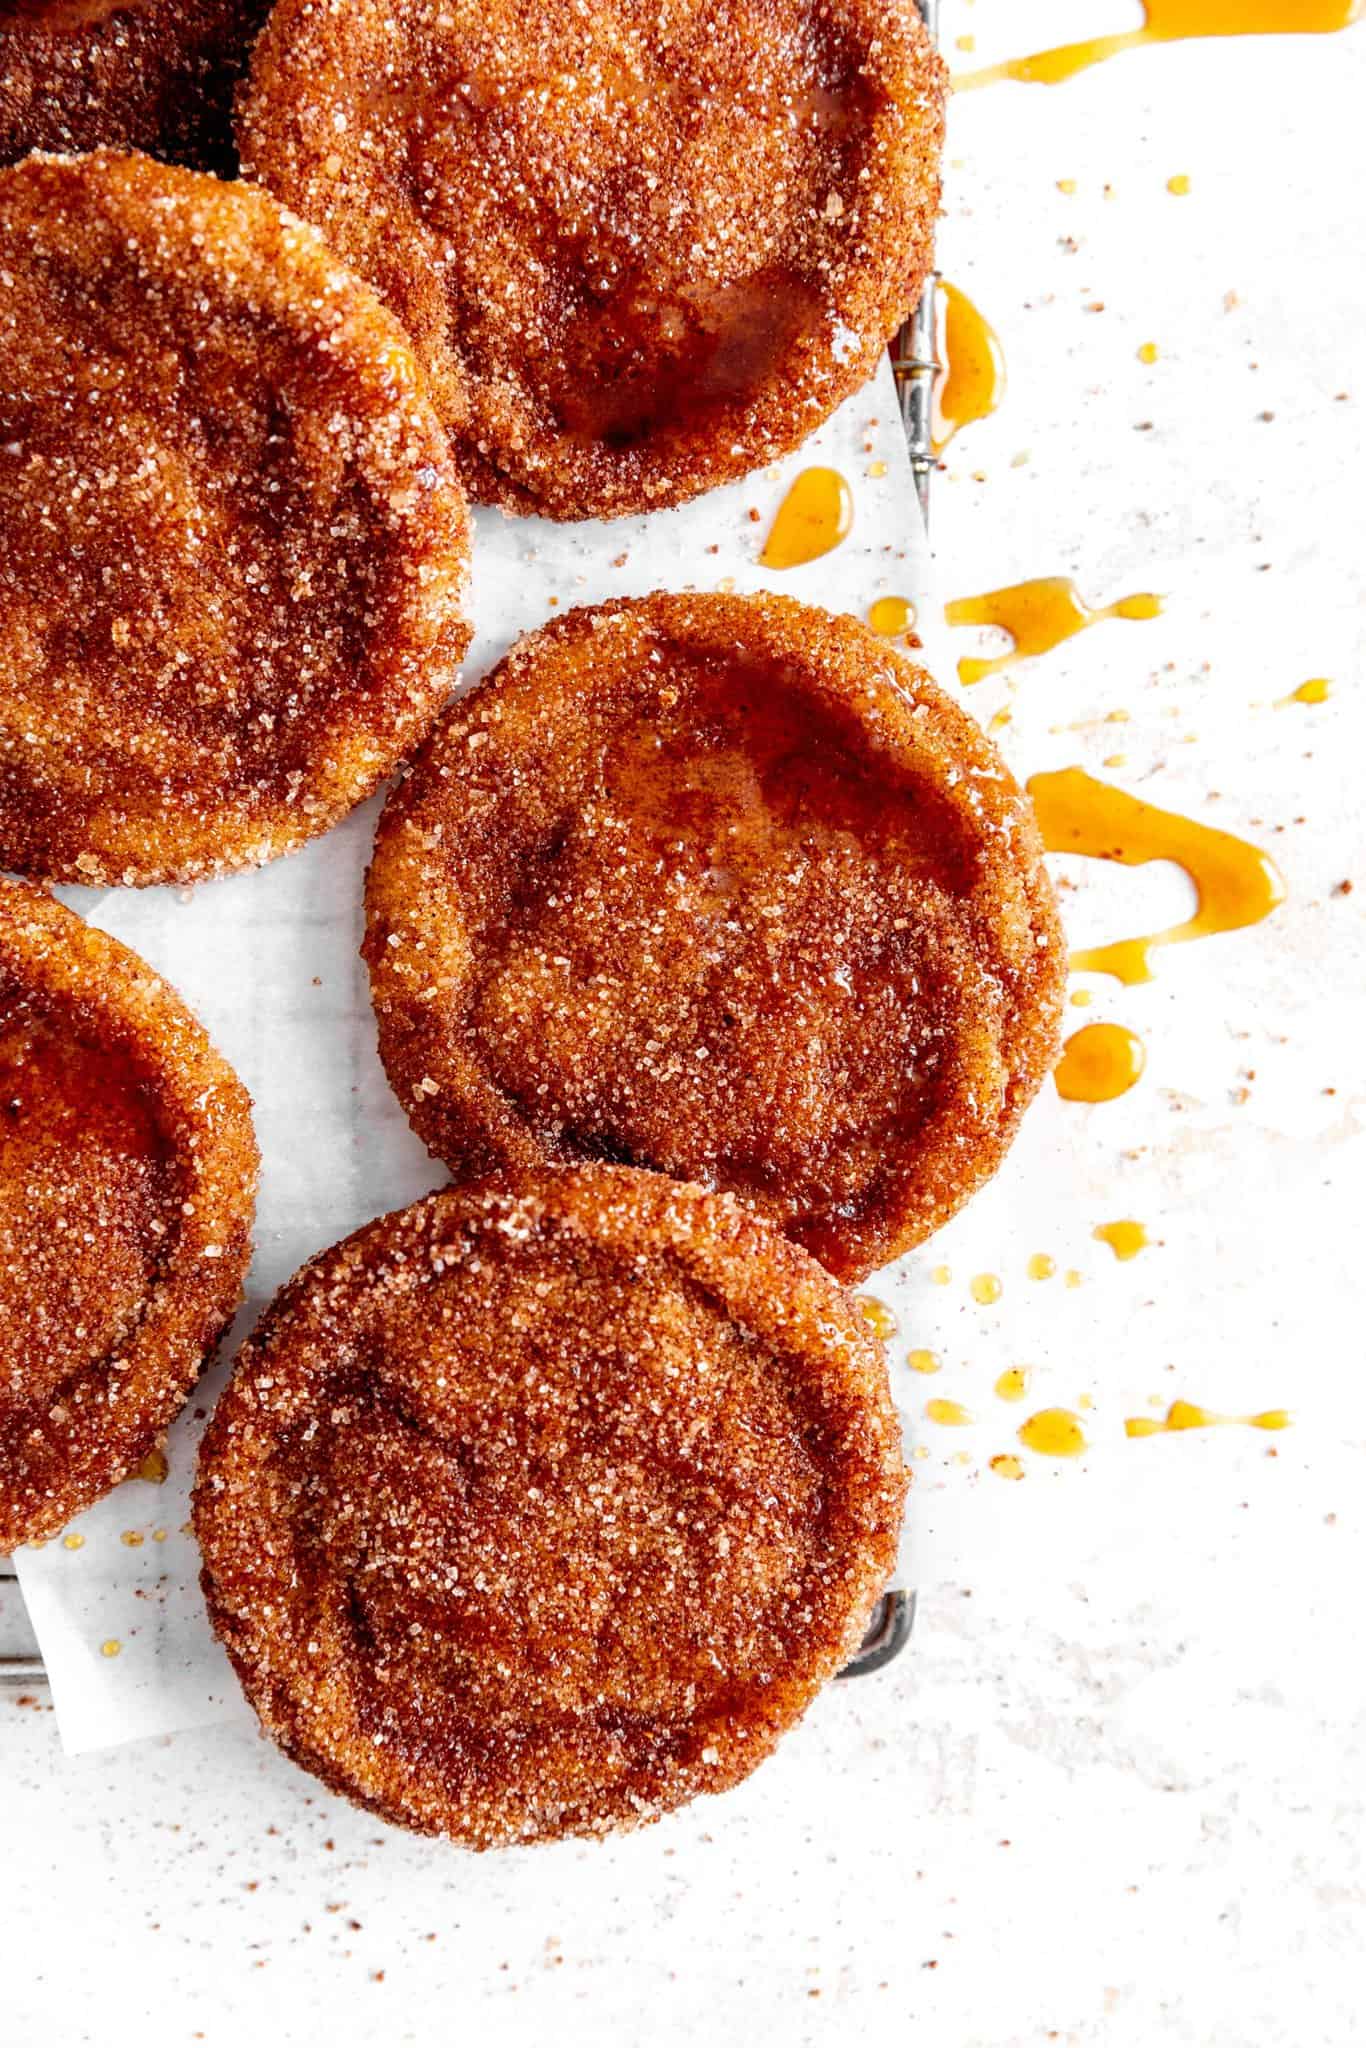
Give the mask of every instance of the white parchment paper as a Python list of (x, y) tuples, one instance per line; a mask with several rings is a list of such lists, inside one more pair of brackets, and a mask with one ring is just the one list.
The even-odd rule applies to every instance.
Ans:
[[(445, 1177), (411, 1133), (381, 1071), (361, 960), (362, 881), (380, 799), (302, 852), (257, 872), (183, 891), (63, 890), (66, 901), (144, 955), (183, 995), (250, 1088), (264, 1163), (248, 1301), (222, 1353), (226, 1362), (276, 1288), (309, 1256), (377, 1214), (417, 1198)], [(876, 596), (895, 592), (915, 601), (925, 631), (939, 615), (889, 367), (785, 462), (684, 507), (645, 518), (568, 526), (479, 512), (471, 589), (477, 631), (464, 674), (480, 678), (520, 633), (575, 605), (660, 588), (772, 588), (863, 617)], [(130, 1480), (42, 1548), (23, 1551), (15, 1563), (47, 1666), (63, 1742), (69, 1754), (249, 1715), (204, 1616), (188, 1514), (196, 1443), (228, 1367), (208, 1373), (170, 1435), (164, 1481)], [(831, 464), (848, 479), (856, 506), (852, 535), (832, 554), (792, 572), (765, 571), (757, 556), (789, 482), (810, 463)]]

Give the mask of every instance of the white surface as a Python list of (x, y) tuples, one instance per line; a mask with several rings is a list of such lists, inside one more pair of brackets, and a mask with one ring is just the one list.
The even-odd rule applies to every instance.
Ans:
[[(1353, 396), (1366, 304), (1360, 260), (1366, 31), (1339, 37), (1176, 46), (1127, 57), (1057, 90), (993, 87), (954, 109), (944, 267), (996, 320), (1011, 363), (1007, 406), (956, 444), (934, 508), (949, 593), (1066, 571), (1098, 602), (1143, 587), (1169, 594), (1163, 621), (1102, 627), (1020, 675), (1006, 747), (1019, 771), (1126, 751), (1125, 785), (1259, 838), (1285, 870), (1290, 900), (1267, 926), (1165, 954), (1150, 988), (1099, 992), (1088, 1017), (1125, 1017), (1148, 1041), (1148, 1077), (1121, 1105), (1043, 1107), (1008, 1172), (900, 1286), (901, 1339), (942, 1349), (946, 1371), (908, 1394), (952, 1393), (992, 1419), (962, 1467), (936, 1451), (918, 1467), (932, 1545), (954, 1547), (963, 1581), (926, 1599), (912, 1651), (883, 1678), (833, 1688), (775, 1760), (735, 1794), (624, 1842), (474, 1861), (384, 1830), (324, 1796), (255, 1739), (218, 1730), (67, 1761), (45, 1713), (0, 1705), (9, 1994), (15, 2039), (124, 2040), (459, 2042), (917, 2042), (963, 2048), (1105, 2043), (1105, 2048), (1356, 2048), (1365, 2039), (1366, 1723), (1355, 1649), (1366, 1548), (1363, 1516), (1361, 1019), (1361, 397)], [(998, 1369), (1049, 1355), (1035, 1393), (1093, 1393), (1089, 1464), (1006, 1487), (979, 1468), (1013, 1421), (988, 1395)], [(944, 36), (975, 32), (981, 59), (1131, 18), (1121, 7), (949, 3)], [(1122, 1416), (1177, 1393), (1237, 1408), (1286, 1403), (1297, 1426), (1277, 1440), (1231, 1431), (1126, 1445)], [(1095, 877), (1072, 922), (1106, 936), (1180, 907), (1180, 877), (1153, 870)], [(1001, 1229), (1028, 1188), (1041, 1249), (1086, 1272), (1082, 1289), (1029, 1283)], [(1088, 1237), (1096, 1220), (1136, 1215), (1164, 1242), (1126, 1267)], [(975, 1269), (1003, 1276), (999, 1318), (972, 1307), (964, 1283)], [(1312, 674), (1336, 679), (1325, 707), (1269, 707)], [(339, 1004), (299, 966), (300, 1003)], [(969, 700), (985, 716), (1009, 693), (988, 683)], [(922, 1276), (942, 1258), (955, 1282), (936, 1290)], [(1189, 199), (1165, 193), (1174, 171), (1192, 175)], [(309, 1246), (279, 1243), (280, 1273)]]

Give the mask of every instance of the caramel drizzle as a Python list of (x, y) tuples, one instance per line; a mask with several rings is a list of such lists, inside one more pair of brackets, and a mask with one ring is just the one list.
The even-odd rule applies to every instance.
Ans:
[(1197, 911), (1190, 919), (1161, 931), (1078, 952), (1071, 957), (1073, 968), (1112, 975), (1127, 986), (1151, 981), (1153, 949), (1235, 930), (1261, 922), (1285, 899), (1285, 884), (1269, 857), (1248, 841), (1147, 803), (1074, 767), (1031, 777), (1028, 786), (1047, 848), (1134, 866), (1157, 860), (1171, 860), (1185, 869), (1197, 893)]
[(999, 338), (985, 317), (960, 288), (943, 279), (937, 285), (944, 375), (935, 393), (932, 445), (934, 454), (941, 455), (961, 429), (991, 415), (1001, 404), (1006, 392), (1006, 363)]
[(971, 91), (999, 81), (1056, 85), (1101, 62), (1132, 49), (1175, 41), (1257, 34), (1328, 33), (1345, 29), (1358, 18), (1364, 0), (1146, 0), (1144, 25), (1134, 30), (1075, 42), (965, 73), (952, 80), (955, 92)]
[(1246, 1426), (1265, 1431), (1280, 1431), (1290, 1426), (1291, 1418), (1287, 1410), (1275, 1409), (1247, 1415), (1230, 1415), (1218, 1413), (1184, 1400), (1171, 1403), (1165, 1417), (1130, 1417), (1125, 1420), (1125, 1433), (1130, 1439), (1218, 1426)]
[(831, 552), (847, 537), (853, 525), (853, 503), (849, 485), (841, 473), (826, 466), (813, 466), (799, 472), (781, 503), (759, 559), (765, 568), (784, 570), (802, 565)]
[(958, 676), (964, 685), (976, 684), (1022, 660), (1037, 657), (1106, 619), (1149, 620), (1161, 614), (1162, 601), (1155, 593), (1133, 593), (1102, 609), (1088, 605), (1070, 579), (1054, 577), (1027, 581), (949, 603), (944, 613), (949, 626), (995, 627), (1009, 633), (1013, 644), (1005, 654), (986, 658), (967, 657), (959, 661)]

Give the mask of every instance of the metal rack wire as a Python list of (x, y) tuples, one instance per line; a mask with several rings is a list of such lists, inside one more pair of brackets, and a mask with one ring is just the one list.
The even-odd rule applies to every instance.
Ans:
[[(26, 1651), (0, 1656), (0, 1690), (22, 1690), (40, 1687), (46, 1683), (46, 1674), (41, 1658), (36, 1651)], [(13, 1564), (9, 1558), (0, 1558), (0, 1582), (11, 1586), (15, 1580)]]
[[(928, 523), (930, 480), (935, 466), (932, 448), (933, 389), (940, 369), (936, 356), (935, 278), (931, 276), (915, 312), (888, 345), (916, 491), (922, 513)], [(881, 1597), (860, 1650), (838, 1676), (845, 1679), (869, 1675), (893, 1662), (910, 1638), (915, 1612), (915, 1594), (894, 1588)], [(22, 1691), (46, 1685), (46, 1672), (37, 1649), (0, 1656), (0, 1690)], [(939, 0), (915, 0), (929, 33), (937, 40)], [(12, 1560), (0, 1556), (0, 1600), (16, 1582)]]

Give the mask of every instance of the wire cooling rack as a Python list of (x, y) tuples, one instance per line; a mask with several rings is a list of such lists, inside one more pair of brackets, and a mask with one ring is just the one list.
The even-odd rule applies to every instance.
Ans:
[[(930, 276), (917, 309), (888, 345), (916, 491), (922, 513), (928, 523), (930, 482), (935, 465), (932, 449), (933, 390), (939, 371), (936, 350), (935, 276)], [(843, 1679), (866, 1676), (888, 1665), (906, 1645), (913, 1627), (915, 1594), (894, 1588), (881, 1597), (860, 1650), (838, 1676)], [(0, 1652), (0, 1689), (21, 1691), (46, 1685), (46, 1672), (37, 1650), (25, 1647), (10, 1653)], [(7, 1634), (29, 1634), (12, 1561), (0, 1556), (0, 1623)], [(930, 35), (938, 41), (938, 0), (915, 0)]]

